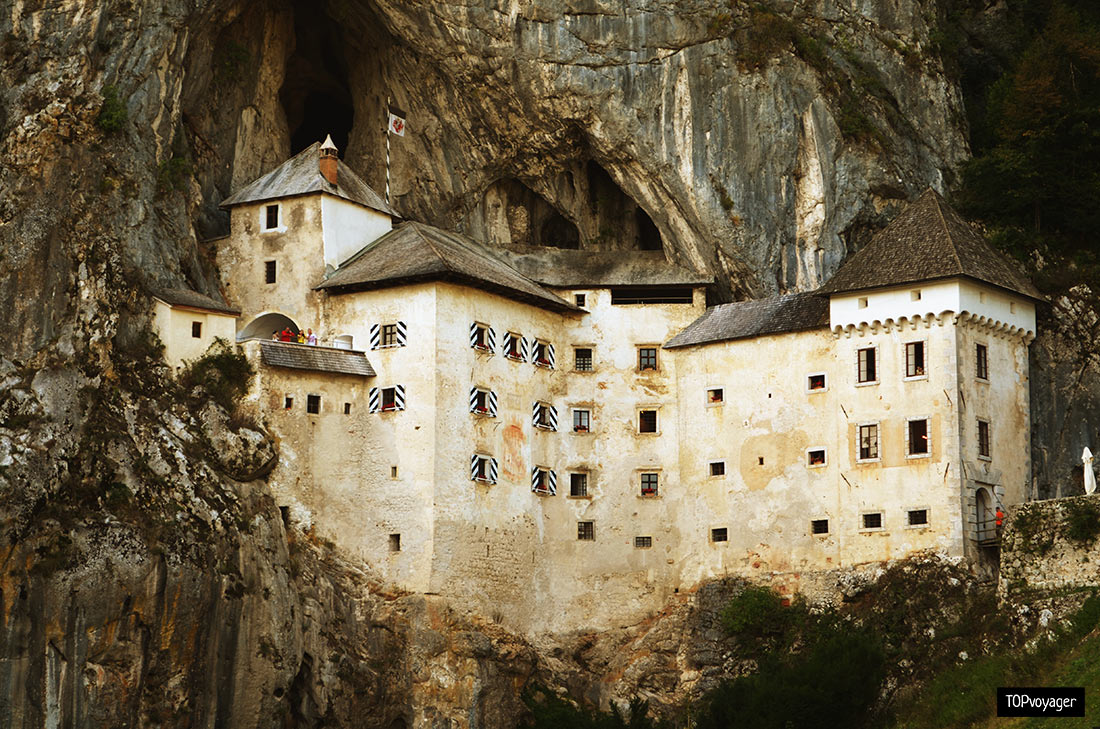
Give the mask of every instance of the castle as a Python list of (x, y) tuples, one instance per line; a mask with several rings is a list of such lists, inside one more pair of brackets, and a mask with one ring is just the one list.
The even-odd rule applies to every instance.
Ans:
[[(626, 624), (654, 612), (675, 592), (712, 577), (794, 575), (891, 559), (925, 548), (976, 561), (995, 540), (992, 509), (1028, 499), (1030, 476), (1028, 354), (1040, 292), (931, 190), (923, 194), (816, 292), (707, 307), (709, 276), (668, 262), (663, 253), (489, 248), (463, 236), (399, 217), (326, 145), (314, 145), (226, 199), (232, 234), (218, 242), (218, 264), (227, 299), (240, 313), (212, 301), (160, 319), (166, 343), (187, 340), (188, 312), (235, 323), (236, 337), (260, 371), (249, 402), (279, 440), (281, 458), (269, 481), (281, 506), (406, 590), (439, 595), (525, 630), (560, 630)], [(321, 336), (318, 346), (272, 340), (273, 333), (308, 329)]]

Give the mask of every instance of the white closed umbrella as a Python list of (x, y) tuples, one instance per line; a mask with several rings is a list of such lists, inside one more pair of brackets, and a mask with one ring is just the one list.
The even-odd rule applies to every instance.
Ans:
[(1097, 488), (1096, 478), (1092, 468), (1093, 455), (1089, 448), (1085, 446), (1082, 456), (1082, 460), (1084, 468), (1084, 486), (1086, 494), (1093, 494)]

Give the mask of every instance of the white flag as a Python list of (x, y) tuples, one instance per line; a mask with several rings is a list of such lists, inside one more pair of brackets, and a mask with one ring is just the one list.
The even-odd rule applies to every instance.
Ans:
[(392, 106), (389, 110), (388, 121), (388, 132), (400, 136), (404, 136), (406, 127), (405, 116), (405, 112)]

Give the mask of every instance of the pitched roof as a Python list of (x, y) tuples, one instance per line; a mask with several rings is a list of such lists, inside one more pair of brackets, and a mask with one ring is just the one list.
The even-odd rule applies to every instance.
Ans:
[(525, 247), (517, 250), (499, 250), (498, 255), (525, 276), (544, 285), (559, 287), (590, 286), (643, 286), (706, 285), (714, 282), (713, 276), (688, 269), (667, 261), (661, 251), (591, 251), (560, 249), (543, 247)]
[(442, 280), (458, 282), (555, 311), (577, 311), (576, 307), (521, 274), (498, 257), (495, 252), (467, 237), (418, 222), (405, 222), (366, 246), (315, 287), (333, 294), (392, 286), (422, 281)]
[(179, 288), (161, 288), (152, 290), (152, 295), (172, 306), (182, 306), (214, 312), (228, 314), (236, 316), (240, 315), (240, 310), (229, 306), (213, 298), (189, 289)]
[(1045, 298), (1011, 260), (989, 246), (979, 232), (969, 224), (934, 190), (928, 189), (907, 207), (865, 247), (851, 256), (828, 282), (819, 289), (819, 293), (831, 294), (953, 277), (967, 277), (1038, 300)]
[(829, 319), (829, 298), (811, 293), (794, 293), (767, 299), (738, 302), (711, 307), (701, 316), (664, 345), (666, 349), (759, 336), (800, 331), (827, 327)]
[(238, 205), (321, 192), (330, 194), (390, 215), (397, 215), (387, 203), (342, 161), (338, 161), (338, 185), (331, 184), (320, 174), (319, 166), (321, 143), (315, 143), (270, 172), (250, 183), (223, 201), (221, 207), (228, 208)]
[(314, 371), (370, 377), (377, 375), (363, 352), (311, 345), (265, 340), (260, 342), (262, 362), (266, 365)]

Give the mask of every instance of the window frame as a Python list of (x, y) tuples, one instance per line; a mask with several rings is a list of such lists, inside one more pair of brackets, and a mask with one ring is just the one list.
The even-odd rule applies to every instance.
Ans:
[[(806, 460), (805, 463), (806, 467), (815, 469), (824, 468), (828, 465), (827, 446), (810, 446), (805, 451)], [(817, 452), (820, 451), (822, 460), (818, 463), (812, 462), (812, 454)]]
[(390, 348), (398, 346), (397, 323), (391, 323), (389, 324), (380, 324), (379, 331), (379, 348)]
[[(877, 385), (880, 383), (879, 358), (877, 357), (878, 345), (874, 344), (866, 347), (859, 347), (856, 351), (857, 356), (856, 367), (856, 381), (855, 386), (859, 387)], [(864, 369), (861, 359), (861, 355), (869, 350), (872, 354), (874, 373), (874, 378), (865, 380), (861, 379), (861, 374)]]
[[(711, 479), (725, 479), (727, 474), (726, 467), (726, 462), (724, 458), (722, 459), (717, 459), (708, 461), (707, 470), (707, 477)], [(717, 474), (713, 470), (716, 465), (721, 467), (722, 472)]]
[(574, 303), (576, 307), (583, 308), (586, 306), (587, 298), (587, 293), (574, 293)]
[[(828, 378), (826, 372), (815, 372), (806, 374), (806, 394), (818, 394), (828, 391)], [(812, 379), (816, 377), (822, 377), (822, 386), (819, 388), (812, 387)]]
[(577, 541), (595, 541), (594, 525), (594, 521), (590, 520), (585, 521), (577, 521)]
[[(907, 529), (926, 529), (931, 527), (931, 510), (928, 506), (923, 505), (919, 506), (905, 507), (905, 524)], [(911, 514), (921, 511), (925, 512), (925, 522), (916, 524), (911, 522)]]
[[(708, 537), (710, 543), (715, 544), (729, 544), (729, 534), (728, 527), (710, 527)], [(721, 532), (721, 539), (717, 538)]]
[[(927, 416), (918, 416), (906, 418), (906, 425), (904, 430), (906, 459), (911, 459), (930, 458), (932, 452), (931, 417)], [(925, 423), (925, 451), (921, 453), (914, 453), (911, 448), (911, 423), (922, 421)]]
[[(581, 499), (591, 499), (592, 495), (590, 491), (590, 471), (586, 470), (577, 469), (568, 471), (569, 479), (569, 492), (566, 498)], [(581, 493), (574, 493), (574, 477), (581, 477), (583, 480)]]
[(306, 413), (309, 415), (320, 415), (323, 405), (322, 395), (315, 393), (307, 393)]
[(192, 338), (198, 339), (202, 339), (202, 332), (203, 322), (199, 321), (191, 321), (191, 334)]
[[(379, 389), (380, 401), (380, 412), (392, 412), (397, 410), (397, 403), (396, 386), (384, 387)], [(387, 406), (387, 393), (389, 393), (389, 403)]]
[[(280, 203), (267, 203), (260, 206), (260, 233), (284, 232), (286, 228), (283, 224), (284, 218)], [(274, 210), (276, 220), (274, 226), (269, 225), (271, 210)]]
[[(831, 533), (830, 519), (826, 517), (827, 518), (813, 519), (810, 520), (810, 535), (814, 537), (828, 537)], [(824, 523), (825, 528), (824, 531), (817, 531), (817, 524)]]
[[(581, 346), (573, 345), (574, 363), (573, 371), (576, 372), (589, 373), (595, 371), (594, 362), (594, 353), (595, 347), (589, 345)], [(579, 359), (577, 354), (578, 350), (584, 350), (588, 351), (587, 369), (582, 368), (578, 365)]]
[[(876, 463), (881, 461), (882, 446), (881, 439), (881, 426), (879, 421), (857, 422), (856, 429), (857, 438), (856, 463)], [(875, 455), (866, 457), (862, 456), (863, 449), (862, 445), (863, 437), (863, 427), (875, 427)]]
[[(592, 433), (592, 407), (570, 407), (571, 417), (571, 426), (573, 434), (579, 434), (586, 435)], [(577, 429), (580, 427), (577, 423), (578, 413), (584, 413), (588, 424), (582, 429)]]
[(264, 279), (265, 285), (272, 285), (277, 283), (277, 259), (268, 259), (264, 261)]
[[(976, 419), (976, 435), (977, 457), (981, 460), (992, 461), (992, 443), (991, 422), (989, 419), (980, 417)], [(984, 439), (983, 436), (983, 425), (984, 427)]]
[(981, 342), (975, 342), (975, 377), (976, 381), (988, 383), (990, 381), (989, 372), (988, 344)]
[[(705, 389), (705, 406), (709, 408), (721, 407), (725, 404), (724, 393), (725, 387), (721, 385), (709, 386)], [(718, 392), (718, 399), (715, 401), (713, 393)]]
[[(876, 532), (885, 531), (886, 527), (885, 516), (885, 512), (881, 509), (860, 510), (859, 523), (859, 532)], [(879, 525), (876, 527), (870, 527), (866, 526), (866, 517), (876, 515), (879, 517)]]
[(477, 483), (496, 484), (498, 480), (493, 478), (493, 463), (495, 460), (493, 456), (480, 452), (475, 452), (472, 457), (476, 459), (471, 469), (471, 480)]
[(634, 548), (637, 549), (653, 549), (653, 537), (649, 535), (636, 535), (633, 540)]
[[(649, 372), (660, 372), (660, 364), (658, 356), (659, 345), (646, 344), (648, 345), (636, 345), (636, 370), (638, 373)], [(643, 365), (643, 352), (652, 351), (652, 367)]]
[[(641, 469), (637, 471), (638, 475), (639, 497), (644, 498), (658, 498), (661, 494), (660, 489), (661, 473), (660, 469)], [(647, 491), (647, 479), (651, 483)]]
[(490, 334), (492, 328), (487, 324), (475, 321), (472, 325), (471, 348), (480, 353), (494, 354), (494, 349), (491, 342), (492, 338)]
[[(928, 343), (927, 339), (921, 339), (904, 342), (905, 364), (905, 375), (902, 381), (916, 381), (928, 379)], [(916, 345), (920, 345), (922, 366), (919, 368), (912, 368), (920, 371), (910, 375), (910, 347)]]
[(532, 480), (531, 493), (541, 496), (552, 496), (556, 495), (556, 474), (554, 469), (545, 466), (535, 465), (532, 469)]
[(469, 410), (471, 414), (478, 417), (494, 418), (498, 415), (494, 406), (494, 400), (493, 391), (489, 388), (475, 385), (472, 389), (471, 396), (471, 401)]
[[(635, 434), (651, 436), (660, 435), (660, 416), (658, 407), (646, 406), (640, 406), (635, 409), (636, 414), (635, 423)], [(648, 412), (654, 413), (654, 426), (652, 431), (642, 430), (642, 414)]]
[[(525, 360), (524, 353), (524, 337), (520, 334), (510, 330), (505, 333), (503, 344), (503, 354), (504, 358), (514, 362), (522, 362)], [(509, 345), (514, 346), (515, 350), (514, 355), (509, 349)]]
[(539, 400), (535, 402), (533, 409), (532, 426), (539, 430), (544, 430), (553, 432), (557, 432), (557, 422), (556, 409), (553, 404), (543, 400)]

